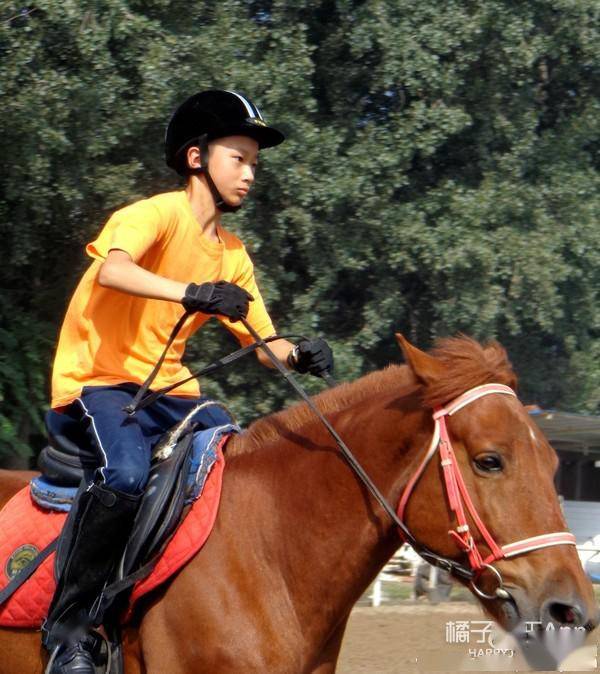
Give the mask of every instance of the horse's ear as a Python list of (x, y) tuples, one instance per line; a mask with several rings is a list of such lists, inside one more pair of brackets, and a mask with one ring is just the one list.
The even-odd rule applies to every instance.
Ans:
[(402, 351), (405, 359), (407, 363), (414, 373), (418, 380), (427, 385), (441, 378), (446, 372), (446, 367), (443, 362), (412, 345), (401, 333), (396, 333), (395, 336)]

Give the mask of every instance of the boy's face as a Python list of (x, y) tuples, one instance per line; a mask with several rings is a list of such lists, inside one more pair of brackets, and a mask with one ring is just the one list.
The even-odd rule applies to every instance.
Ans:
[(227, 136), (209, 143), (209, 164), (210, 174), (218, 190), (224, 199), (232, 206), (240, 205), (247, 195), (253, 182), (258, 160), (259, 146), (256, 140), (246, 136)]

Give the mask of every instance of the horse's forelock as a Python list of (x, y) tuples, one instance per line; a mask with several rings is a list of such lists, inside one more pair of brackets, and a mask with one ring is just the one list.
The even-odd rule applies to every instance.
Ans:
[(504, 348), (497, 341), (491, 341), (483, 345), (470, 337), (462, 336), (437, 340), (430, 354), (445, 364), (445, 375), (423, 387), (422, 396), (423, 402), (430, 408), (442, 406), (471, 388), (488, 383), (498, 383), (507, 385), (515, 389), (517, 384), (517, 378)]

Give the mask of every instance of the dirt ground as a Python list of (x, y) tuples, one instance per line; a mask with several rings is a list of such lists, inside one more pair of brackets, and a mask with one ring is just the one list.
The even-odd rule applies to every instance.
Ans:
[[(408, 674), (439, 671), (451, 672), (468, 671), (533, 671), (511, 638), (503, 633), (494, 638), (481, 630), (488, 629), (486, 618), (475, 604), (458, 601), (433, 606), (427, 603), (404, 602), (397, 606), (356, 607), (351, 616), (343, 645), (337, 670), (337, 674)], [(600, 628), (587, 636), (583, 645), (560, 662), (561, 671), (598, 671), (598, 647), (600, 640)], [(458, 621), (468, 622), (469, 643), (456, 643), (451, 631)], [(502, 652), (493, 654), (488, 639)], [(516, 651), (510, 656), (510, 648)]]

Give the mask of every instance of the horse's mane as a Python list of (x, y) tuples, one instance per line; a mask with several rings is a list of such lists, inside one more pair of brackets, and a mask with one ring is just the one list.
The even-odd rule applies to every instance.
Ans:
[[(516, 387), (516, 377), (504, 348), (497, 342), (493, 341), (484, 345), (464, 335), (458, 337), (439, 339), (429, 354), (444, 363), (445, 374), (435, 381), (428, 384), (419, 383), (409, 365), (390, 365), (381, 370), (366, 375), (350, 383), (345, 383), (317, 395), (313, 399), (320, 411), (326, 415), (334, 414), (366, 399), (385, 394), (407, 395), (412, 392), (418, 393), (424, 406), (431, 408), (444, 404), (471, 388), (482, 384), (494, 382)], [(297, 403), (291, 407), (254, 421), (239, 438), (233, 438), (227, 451), (230, 455), (255, 449), (281, 437), (281, 428), (293, 431), (315, 422), (316, 418), (305, 403)]]

